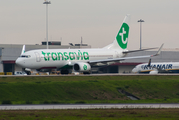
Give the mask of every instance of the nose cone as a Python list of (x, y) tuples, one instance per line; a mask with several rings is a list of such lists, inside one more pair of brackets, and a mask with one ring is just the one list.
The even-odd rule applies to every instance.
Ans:
[(132, 73), (137, 73), (137, 69), (135, 68), (133, 68), (132, 71)]
[(23, 67), (23, 63), (24, 63), (22, 59), (18, 58), (15, 62), (17, 65)]

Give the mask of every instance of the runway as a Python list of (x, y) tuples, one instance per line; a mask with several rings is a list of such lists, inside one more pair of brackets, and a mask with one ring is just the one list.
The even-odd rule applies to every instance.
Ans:
[(132, 109), (136, 108), (134, 109), (147, 108), (179, 108), (179, 104), (47, 104), (43, 105), (0, 105), (0, 110), (39, 110), (56, 109), (127, 109), (132, 108)]

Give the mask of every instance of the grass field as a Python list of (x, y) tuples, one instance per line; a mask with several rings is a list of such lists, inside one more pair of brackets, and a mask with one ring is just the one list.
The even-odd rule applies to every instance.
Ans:
[[(179, 103), (179, 76), (171, 76), (173, 75), (162, 76), (158, 75), (154, 76), (141, 76), (135, 75), (137, 76), (70, 76), (48, 77), (0, 77), (0, 104), (40, 104), (61, 103)], [(118, 89), (122, 89), (140, 98), (142, 100), (133, 101), (128, 98), (123, 94), (117, 91)]]
[(179, 113), (178, 115), (179, 109), (93, 109), (91, 110), (37, 110), (39, 111), (35, 110), (27, 111), (29, 110), (23, 111), (19, 110), (15, 111), (0, 111), (0, 119), (3, 120), (80, 120), (105, 120), (120, 120), (118, 119), (127, 120), (172, 120), (178, 120), (179, 118)]

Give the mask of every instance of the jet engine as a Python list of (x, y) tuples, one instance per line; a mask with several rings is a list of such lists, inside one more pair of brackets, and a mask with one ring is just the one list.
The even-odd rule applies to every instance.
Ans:
[(149, 72), (149, 74), (158, 74), (158, 70), (157, 69), (153, 69), (155, 70)]
[(91, 71), (91, 67), (90, 64), (81, 62), (79, 63), (75, 63), (73, 67), (74, 70), (78, 72), (90, 72)]

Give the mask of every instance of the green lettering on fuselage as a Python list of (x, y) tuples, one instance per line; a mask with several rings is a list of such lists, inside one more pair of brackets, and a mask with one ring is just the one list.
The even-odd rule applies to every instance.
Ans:
[(50, 59), (50, 53), (48, 52), (47, 54), (48, 58), (47, 56), (48, 60), (47, 58), (48, 62)]
[(54, 61), (58, 60), (57, 59), (57, 54), (53, 52), (51, 54), (53, 62)]
[(68, 61), (66, 60), (89, 60), (89, 53), (87, 52), (81, 52), (79, 49), (78, 52), (62, 52), (64, 53), (60, 52), (47, 52), (41, 51), (45, 61), (51, 61), (49, 60), (55, 61), (64, 60)]
[(64, 60), (64, 55), (60, 52), (57, 53), (58, 57), (58, 59), (59, 61), (61, 57), (61, 60)]
[(89, 56), (88, 52), (83, 52), (84, 60), (89, 60)]
[(67, 52), (64, 52), (65, 60), (68, 60), (69, 59), (69, 55), (68, 57)]
[(42, 55), (44, 55), (44, 60), (47, 61), (46, 55), (47, 54), (42, 51)]

